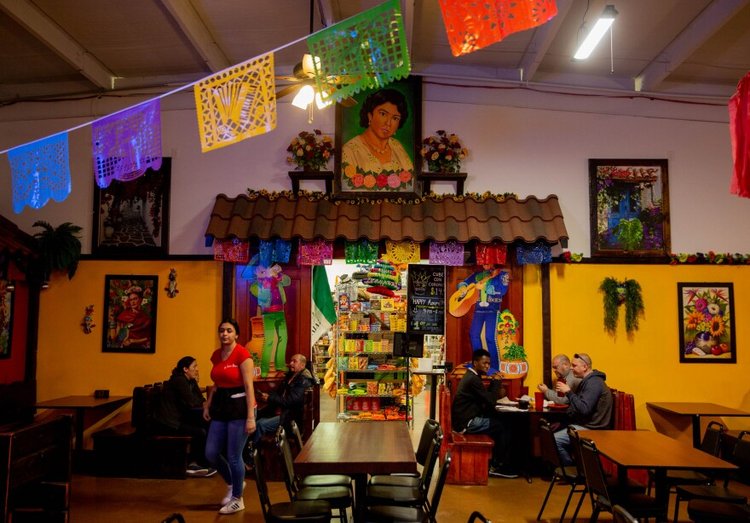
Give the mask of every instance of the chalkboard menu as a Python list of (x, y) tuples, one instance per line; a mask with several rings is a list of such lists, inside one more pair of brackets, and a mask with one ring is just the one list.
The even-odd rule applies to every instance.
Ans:
[(410, 264), (408, 268), (408, 276), (407, 299), (408, 303), (407, 316), (407, 328), (409, 333), (436, 334), (444, 334), (445, 298), (445, 267), (441, 265), (432, 265)]

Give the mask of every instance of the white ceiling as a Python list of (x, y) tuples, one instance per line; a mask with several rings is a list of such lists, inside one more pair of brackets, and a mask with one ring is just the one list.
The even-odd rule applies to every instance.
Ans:
[[(311, 0), (0, 0), (0, 107), (29, 99), (66, 99), (137, 90), (164, 92), (208, 76), (219, 70), (275, 49), (277, 74), (288, 75), (306, 48), (304, 41), (287, 45), (309, 34)], [(557, 0), (558, 15), (542, 27), (514, 34), (487, 48), (456, 58), (450, 52), (438, 0), (401, 0), (414, 75), (489, 83), (524, 84), (542, 89), (562, 89), (588, 92), (601, 90), (659, 96), (728, 99), (750, 67), (750, 0)], [(619, 11), (613, 31), (611, 64), (608, 37), (586, 62), (571, 61), (583, 22), (590, 24), (609, 2)], [(380, 3), (376, 0), (315, 0), (314, 30), (339, 21)]]

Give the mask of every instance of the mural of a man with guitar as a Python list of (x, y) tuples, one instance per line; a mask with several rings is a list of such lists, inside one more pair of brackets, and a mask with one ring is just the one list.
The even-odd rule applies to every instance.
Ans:
[[(500, 355), (497, 343), (497, 322), (503, 296), (507, 293), (510, 281), (509, 273), (502, 270), (502, 266), (490, 265), (483, 265), (481, 269), (475, 272), (463, 281), (458, 284), (458, 289), (451, 297), (449, 303), (449, 311), (453, 316), (460, 317), (468, 313), (474, 305), (474, 313), (470, 329), (470, 338), (473, 351), (484, 347), (490, 354), (491, 360), (488, 375), (492, 375), (499, 370)], [(487, 347), (483, 346), (483, 337)]]

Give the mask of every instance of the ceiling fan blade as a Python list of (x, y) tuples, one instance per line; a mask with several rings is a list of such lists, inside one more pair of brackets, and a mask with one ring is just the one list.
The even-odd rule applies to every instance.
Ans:
[(300, 89), (304, 84), (302, 83), (298, 83), (292, 85), (286, 86), (280, 89), (276, 93), (276, 98), (278, 99), (289, 95), (294, 93)]

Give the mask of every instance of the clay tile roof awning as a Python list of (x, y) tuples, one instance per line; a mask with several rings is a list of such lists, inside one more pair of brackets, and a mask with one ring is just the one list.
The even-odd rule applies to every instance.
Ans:
[(482, 242), (497, 240), (508, 243), (519, 241), (530, 243), (538, 241), (566, 246), (568, 237), (557, 196), (551, 195), (543, 199), (532, 196), (520, 200), (513, 196), (445, 196), (433, 195), (408, 203), (384, 200), (364, 200), (360, 202), (345, 200), (334, 200), (315, 193), (305, 193), (296, 197), (290, 192), (276, 193), (255, 192), (231, 198), (221, 193), (216, 198), (205, 236), (222, 240), (235, 238), (268, 240), (272, 238), (312, 240), (318, 238), (329, 240), (410, 240), (418, 242), (429, 240), (441, 241), (454, 240), (464, 243), (474, 240)]

